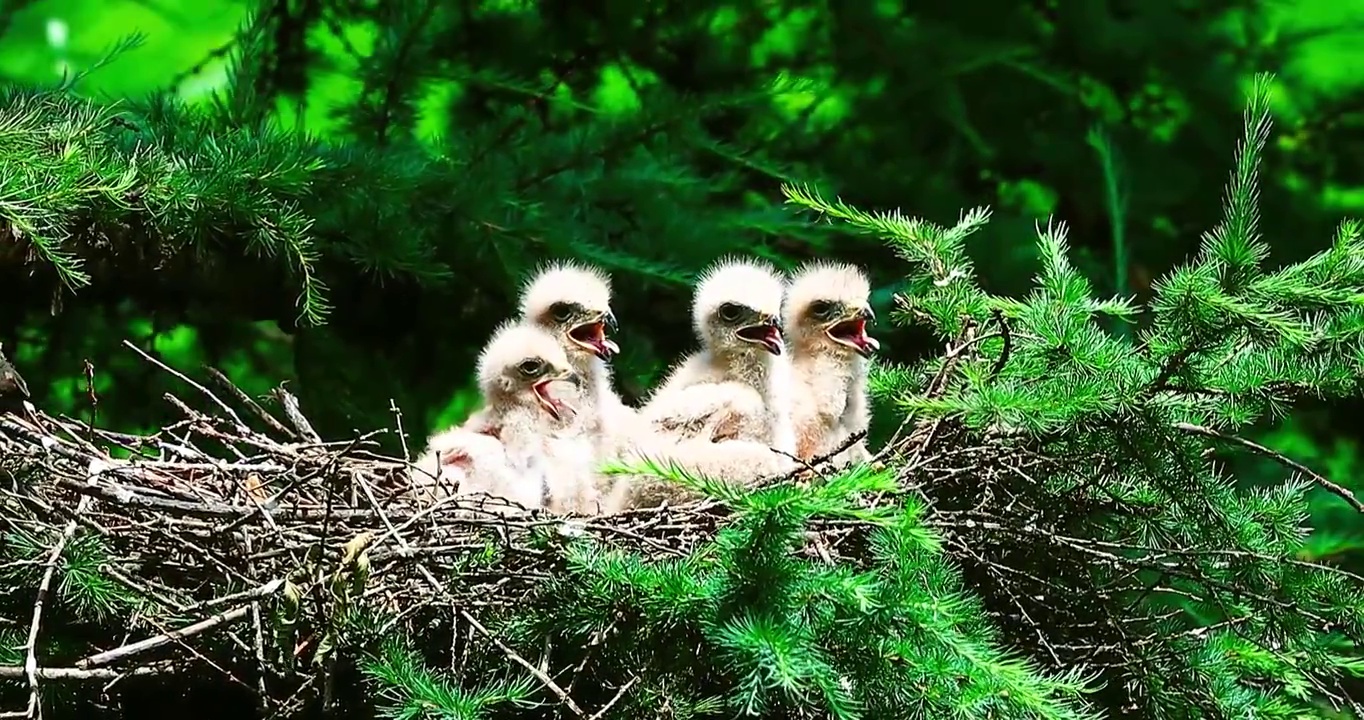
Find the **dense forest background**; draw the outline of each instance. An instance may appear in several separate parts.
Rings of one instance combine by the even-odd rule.
[[[519,280],[547,257],[582,257],[612,270],[622,328],[619,385],[634,400],[692,343],[687,310],[693,273],[723,253],[753,253],[788,267],[811,257],[838,257],[870,268],[878,311],[888,309],[900,267],[881,241],[810,223],[781,203],[781,182],[805,183],[862,208],[893,209],[951,224],[964,208],[990,204],[994,221],[971,242],[981,275],[995,292],[1021,292],[1038,266],[1032,225],[1052,215],[1069,223],[1077,261],[1101,292],[1147,297],[1162,272],[1189,256],[1215,219],[1248,83],[1257,70],[1277,73],[1274,138],[1260,186],[1272,264],[1299,260],[1326,246],[1340,217],[1364,212],[1364,1],[1312,0],[1298,2],[979,0],[950,3],[863,0],[835,3],[760,2],[425,0],[399,3],[353,0],[12,0],[0,6],[0,82],[24,89],[56,86],[103,105],[109,115],[81,115],[70,100],[40,102],[27,90],[10,90],[0,110],[0,248],[0,340],[42,406],[134,430],[152,429],[168,417],[165,377],[120,344],[125,339],[184,369],[213,365],[254,394],[287,380],[325,436],[391,423],[390,398],[414,435],[461,419],[473,408],[472,360],[493,326],[511,312]],[[1310,407],[1259,431],[1258,438],[1349,487],[1363,488],[1355,407]],[[1342,501],[1320,493],[1310,554],[1364,569],[1364,526]],[[885,357],[904,361],[933,351],[928,335],[880,326]],[[40,170],[58,178],[47,209],[13,203]],[[62,168],[34,168],[24,149],[54,140],[68,144]],[[111,234],[121,207],[149,208],[148,224]],[[94,367],[95,409],[86,393],[85,360]],[[51,121],[38,131],[17,120],[25,113]]]

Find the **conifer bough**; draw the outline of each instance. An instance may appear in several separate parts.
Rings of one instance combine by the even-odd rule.
[[[725,716],[876,718],[1308,717],[1362,710],[1349,680],[1363,672],[1364,578],[1298,558],[1313,484],[1355,503],[1347,490],[1236,433],[1305,394],[1342,398],[1359,392],[1364,244],[1358,224],[1344,223],[1328,251],[1274,272],[1259,267],[1267,248],[1256,232],[1255,171],[1268,130],[1268,78],[1257,79],[1219,226],[1205,235],[1198,258],[1163,278],[1137,342],[1105,332],[1100,316],[1137,317],[1131,300],[1099,298],[1066,258],[1065,227],[1051,222],[1038,232],[1043,265],[1035,291],[1020,300],[990,296],[976,285],[963,241],[989,218],[979,209],[949,228],[891,213],[872,214],[789,187],[789,200],[889,240],[909,264],[897,321],[928,323],[947,343],[943,355],[915,366],[879,366],[873,389],[901,415],[900,429],[869,464],[840,472],[823,466],[744,490],[661,466],[623,468],[691,486],[710,498],[694,505],[591,518],[481,515],[449,506],[405,507],[394,497],[408,464],[375,454],[369,436],[322,443],[283,391],[284,421],[227,387],[220,396],[196,384],[196,403],[168,396],[185,418],[151,437],[130,437],[29,410],[0,416],[6,582],[0,594],[0,696],[21,714],[94,692],[118,670],[121,684],[229,678],[256,691],[264,707],[288,713],[320,702],[349,709],[376,701],[393,717],[492,717],[524,711],[537,717],[630,718]],[[1258,491],[1239,491],[1210,456],[1249,450],[1284,464],[1287,483]],[[136,448],[137,462],[110,460],[100,446]]]

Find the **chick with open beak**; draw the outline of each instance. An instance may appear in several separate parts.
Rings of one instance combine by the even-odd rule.
[[[609,334],[615,332],[618,326],[615,316],[609,309],[590,309],[577,302],[561,301],[552,305],[549,310],[553,325],[561,330],[571,345],[586,351],[605,361],[609,361],[612,357],[620,352],[619,346],[609,338]]]
[[[554,368],[538,358],[529,358],[518,369],[531,380],[531,391],[539,404],[556,422],[570,419],[577,411],[573,405],[563,399],[562,394],[553,392],[552,387],[555,383],[565,382],[571,384],[577,391],[582,389],[582,378],[569,367]]]
[[[596,496],[592,481],[592,449],[589,441],[570,432],[582,395],[582,381],[557,337],[547,330],[528,323],[513,321],[501,324],[480,353],[477,370],[478,384],[485,403],[477,422],[439,432],[430,439],[413,476],[414,487],[430,486],[430,477],[454,479],[454,494],[484,493],[509,500],[526,509],[547,505],[552,511],[575,502],[584,508]]]
[[[773,355],[782,355],[784,348],[784,341],[778,317],[755,309],[739,303],[728,302],[721,305],[715,313],[719,325],[733,327],[733,335],[740,341],[757,345]]]
[[[523,319],[559,336],[576,365],[582,362],[572,356],[584,352],[590,357],[608,360],[620,351],[620,347],[607,336],[617,329],[616,319],[611,309],[612,290],[609,276],[598,268],[574,262],[557,262],[542,267],[523,286],[519,300],[519,310]]]
[[[590,436],[577,431],[580,405],[589,403],[583,390],[583,374],[575,368],[558,338],[549,331],[530,323],[509,323],[497,331],[480,357],[479,376],[488,414],[487,424],[506,448],[508,465],[517,476],[540,484],[546,494],[545,505],[553,512],[590,512],[598,498],[593,470],[595,454]]]
[[[784,340],[778,316],[766,313],[739,303],[729,302],[721,305],[715,313],[720,324],[734,327],[733,334],[741,341],[758,345],[771,354],[781,356],[784,350]]]
[[[499,328],[480,355],[478,372],[480,389],[483,395],[486,408],[491,414],[489,425],[494,428],[514,423],[547,428],[545,414],[554,422],[569,420],[576,409],[566,400],[579,394],[574,391],[581,387],[581,380],[558,341],[552,334],[531,324],[508,322]],[[568,383],[575,387],[554,387],[559,383]]]
[[[705,270],[699,278],[692,302],[693,325],[703,347],[674,368],[640,412],[658,434],[678,439],[699,438],[707,442],[746,440],[787,453],[794,451],[795,440],[790,428],[789,394],[790,388],[786,341],[779,322],[785,285],[783,276],[769,264],[751,259],[724,258]]]
[[[851,349],[864,358],[870,358],[880,347],[880,342],[867,334],[867,324],[875,322],[875,315],[870,306],[864,303],[846,302],[835,300],[816,300],[811,307],[811,315],[822,323],[824,334],[833,342]]]
[[[600,456],[612,456],[617,446],[634,430],[634,410],[624,404],[613,388],[610,360],[622,350],[610,337],[619,327],[612,309],[612,290],[610,276],[600,268],[574,261],[557,261],[541,266],[523,285],[518,301],[520,318],[555,337],[581,382],[581,389],[573,394],[577,408],[571,427],[564,429],[565,433],[586,437]]]
[[[868,335],[866,327],[876,319],[870,307],[870,283],[862,269],[847,264],[818,261],[803,266],[792,277],[783,306],[783,321],[791,348],[793,376],[797,390],[793,411],[797,440],[796,455],[804,461],[819,456],[843,445],[849,436],[867,430],[870,421],[867,391],[867,362],[880,348],[880,342]],[[858,461],[868,457],[864,441],[859,441],[835,461]]]

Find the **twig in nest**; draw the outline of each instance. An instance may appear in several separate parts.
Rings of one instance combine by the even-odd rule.
[[[1176,429],[1236,444],[1273,460],[1312,479],[1315,483],[1344,500],[1358,512],[1364,513],[1364,504],[1348,489],[1332,481],[1302,464],[1278,452],[1250,440],[1202,426],[1181,422],[1175,424]]]
[[[470,613],[462,609],[458,611],[462,618],[493,643],[511,660],[524,667],[552,692],[577,716],[586,719],[588,716],[556,682],[542,671],[506,645],[477,621]]]
[[[251,602],[250,607],[253,635],[253,643],[257,668],[256,684],[258,708],[264,716],[271,710],[271,699],[266,679],[269,672],[269,666],[266,659],[264,641],[264,632],[259,602]],[[254,552],[250,534],[243,534],[244,548],[249,555]]]
[[[832,462],[835,457],[848,450],[858,443],[865,439],[869,435],[865,429],[851,434],[831,450],[810,460],[810,463],[817,466]]]
[[[93,669],[86,669],[70,667],[56,668],[37,668],[36,675],[46,681],[75,681],[80,682],[98,680],[110,681],[129,676],[145,676],[173,672],[177,669],[173,663],[161,663],[120,670],[103,668]],[[27,669],[23,666],[0,666],[0,679],[19,679],[27,676]],[[19,717],[23,717],[24,713],[15,713]]]
[[[217,385],[240,402],[271,429],[287,438],[301,440],[301,436],[281,423],[258,403],[236,385],[220,371],[215,368],[205,365],[203,369]]]
[[[84,364],[84,376],[86,384],[87,399],[90,403],[90,418],[86,425],[87,435],[87,441],[93,443],[94,439],[95,427],[98,422],[98,398],[96,393],[94,380],[95,370],[93,364],[86,358]]]
[[[255,601],[273,593],[284,584],[282,580],[276,579],[253,590],[239,595],[239,599],[249,599],[253,603],[220,613],[182,628],[90,656],[77,662],[76,667],[84,669],[104,666],[130,657],[204,632],[224,624],[246,617]]]
[[[762,486],[772,482],[792,480],[805,471],[818,475],[820,466],[831,465],[833,459],[867,437],[868,432],[864,430],[852,433],[831,450],[823,454],[804,460],[793,454],[780,451],[773,448],[772,450],[792,459],[801,464],[801,466],[783,475],[769,478],[758,485]]]
[[[250,433],[249,429],[233,409],[204,386],[172,368],[148,354],[131,342],[125,339],[123,344],[133,350],[141,356],[158,367],[197,390],[217,405],[233,423],[238,430],[243,433]]]
[[[401,411],[392,398],[390,398],[390,412],[394,415],[397,431],[403,454],[403,459],[405,463],[411,463],[411,456],[403,426]]]
[[[281,408],[292,425],[308,442],[320,443],[321,439],[301,411],[297,398],[288,392],[282,384],[272,390],[271,394],[280,404]]]
[[[36,595],[29,632],[25,648],[26,656],[24,668],[26,677],[30,690],[30,696],[25,716],[36,720],[40,720],[42,715],[38,677],[36,650],[43,614],[43,609],[50,591],[57,564],[67,544],[80,524],[78,518],[88,507],[90,498],[86,496],[80,500],[75,512],[78,517],[68,522],[60,538],[49,555]]]

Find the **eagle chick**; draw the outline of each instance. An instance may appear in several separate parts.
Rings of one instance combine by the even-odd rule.
[[[641,413],[657,432],[679,438],[699,437],[714,441],[736,439],[759,442],[786,453],[795,451],[794,432],[790,423],[790,367],[779,322],[785,284],[776,270],[764,262],[731,258],[716,263],[703,274],[695,291],[692,311],[694,328],[704,348],[683,360],[655,392]]]
[[[552,512],[594,513],[599,497],[594,484],[596,455],[591,439],[574,428],[578,409],[569,401],[583,403],[582,378],[574,370],[563,348],[552,334],[526,322],[504,323],[485,348],[478,361],[478,377],[488,411],[485,430],[502,441],[513,469],[529,478],[539,478],[544,489],[547,508]],[[573,389],[562,388],[566,381]]]
[[[582,401],[581,383],[558,340],[551,334],[528,323],[508,322],[498,328],[479,356],[477,376],[485,407],[474,430],[467,425],[433,436],[430,449],[437,454],[442,473],[470,467],[466,472],[478,487],[491,486],[500,497],[525,497],[533,491],[552,512],[596,512],[598,496],[594,483],[595,452],[588,437],[572,431],[577,412],[573,403]],[[479,435],[495,439],[503,449],[502,463],[485,441],[470,438]]]
[[[796,444],[790,416],[790,368],[779,323],[785,284],[780,274],[767,263],[727,257],[708,269],[700,279],[693,298],[693,326],[703,347],[676,367],[640,412],[654,433],[639,435],[623,460],[647,458],[677,467],[686,472],[744,484],[788,471]],[[630,478],[627,505],[637,507],[668,499],[683,501],[690,495],[681,488],[653,478]]]
[[[783,309],[783,323],[791,350],[794,385],[793,420],[797,440],[796,455],[804,461],[833,451],[855,433],[865,431],[869,424],[867,389],[867,361],[879,348],[879,342],[866,334],[866,325],[876,318],[869,305],[870,287],[866,274],[853,265],[820,261],[805,265],[796,272],[789,285]],[[842,452],[835,462],[859,462],[869,458],[864,439]]]

